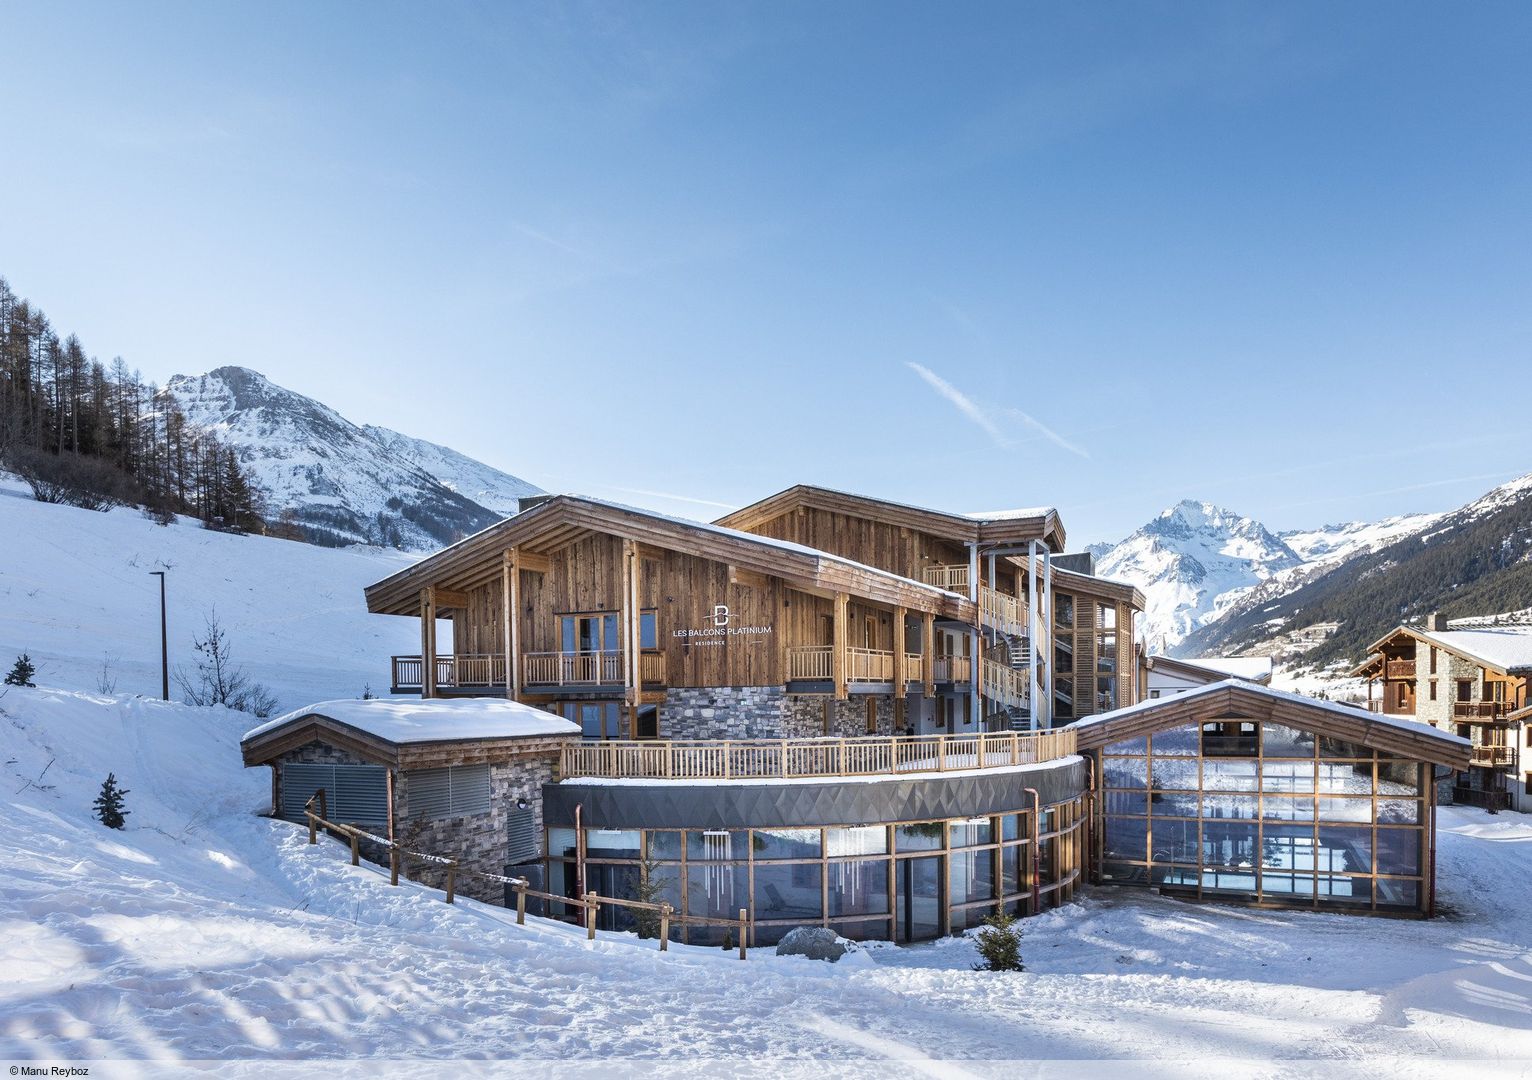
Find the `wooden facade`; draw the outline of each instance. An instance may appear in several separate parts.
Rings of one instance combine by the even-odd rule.
[[[369,611],[420,618],[422,652],[394,659],[393,690],[427,695],[496,693],[535,703],[615,701],[627,708],[615,734],[658,736],[660,730],[639,731],[635,710],[664,703],[675,688],[771,688],[844,700],[854,694],[880,694],[897,702],[880,721],[869,711],[867,733],[888,734],[914,729],[905,699],[960,698],[970,731],[1017,724],[1033,697],[1028,681],[1052,661],[1048,580],[1069,581],[1085,607],[1110,602],[1119,630],[1118,679],[1101,708],[1124,703],[1133,692],[1132,621],[1144,602],[1135,589],[1063,571],[1049,576],[1046,557],[1063,545],[1063,529],[1052,511],[1026,512],[986,521],[810,488],[795,488],[706,526],[589,499],[559,495],[367,588]],[[1095,702],[1098,653],[1094,636],[1078,662],[1090,666],[1091,701]],[[445,618],[452,625],[452,652],[438,650],[436,623]]]

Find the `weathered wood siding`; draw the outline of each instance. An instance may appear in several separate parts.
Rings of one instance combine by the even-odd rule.
[[[896,526],[861,517],[814,508],[799,508],[777,517],[752,530],[759,535],[806,545],[919,581],[925,566],[967,564],[969,555],[965,546],[905,527]]]

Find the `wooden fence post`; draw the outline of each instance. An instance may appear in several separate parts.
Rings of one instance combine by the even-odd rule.
[[[317,821],[316,817],[312,811],[306,811],[309,827],[309,838],[308,842],[311,846],[317,844]]]
[[[391,846],[390,851],[390,885],[397,886],[399,882],[399,872],[400,856],[397,846]]]
[[[668,937],[672,907],[667,901],[661,904],[660,917],[660,933],[659,951],[668,951]]]
[[[746,959],[748,926],[747,925],[747,909],[743,908],[739,910],[739,957],[742,961]]]
[[[350,831],[351,853],[351,862],[353,866],[359,866],[359,834],[355,831]]]
[[[597,894],[592,891],[585,895],[586,904],[585,917],[588,940],[594,940],[596,935]]]
[[[456,860],[451,860],[447,865],[446,891],[445,902],[449,904],[454,904],[457,864]]]
[[[517,918],[516,920],[518,925],[525,925],[525,912],[526,904],[527,884],[524,882],[513,887],[516,893],[516,906]]]

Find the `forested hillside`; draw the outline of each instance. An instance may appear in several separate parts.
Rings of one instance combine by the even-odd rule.
[[[186,514],[220,527],[248,530],[264,526],[262,494],[229,446],[205,429],[190,423],[175,402],[161,396],[119,357],[106,364],[90,355],[75,334],[62,334],[39,307],[15,295],[5,280],[0,278],[0,463],[26,480],[37,499],[95,509],[123,504],[142,505],[161,515]]]
[[[1532,478],[1529,474],[1442,518],[1434,528],[1351,560],[1269,604],[1229,616],[1189,637],[1182,645],[1183,654],[1233,652],[1257,646],[1280,633],[1324,623],[1338,623],[1337,630],[1304,656],[1305,661],[1323,664],[1342,659],[1360,661],[1368,645],[1396,624],[1439,611],[1452,618],[1500,613],[1532,607]]]

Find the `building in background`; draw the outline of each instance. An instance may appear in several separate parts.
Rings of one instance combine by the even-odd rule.
[[[1225,680],[1231,677],[1261,685],[1270,685],[1274,667],[1270,657],[1198,658],[1176,658],[1165,656],[1146,656],[1144,660],[1144,670],[1141,678],[1147,698],[1153,700]]]
[[[1350,674],[1368,681],[1367,709],[1382,715],[1407,718],[1467,737],[1473,745],[1471,768],[1459,776],[1452,794],[1455,800],[1494,809],[1532,810],[1532,759],[1527,755],[1528,681],[1532,674],[1532,625],[1479,625],[1453,629],[1441,615],[1432,615],[1424,626],[1400,625],[1370,646],[1368,658]]]

